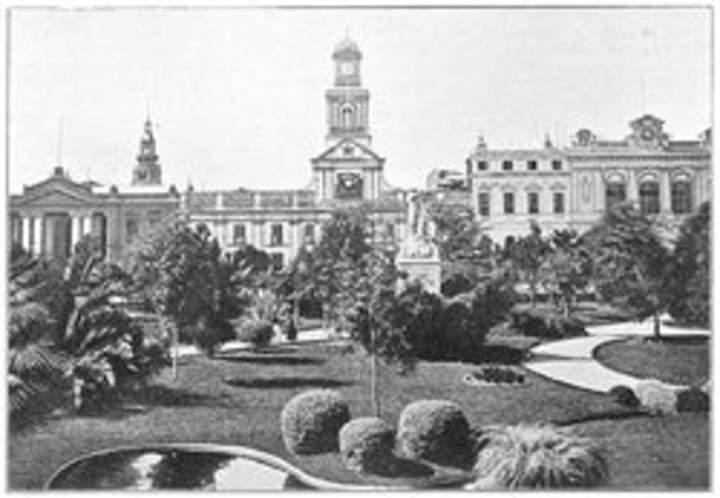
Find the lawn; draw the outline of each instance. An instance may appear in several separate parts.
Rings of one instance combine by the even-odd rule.
[[[613,342],[599,347],[595,353],[597,360],[611,368],[637,377],[648,378],[656,378],[673,384],[690,385],[700,385],[707,380],[709,373],[709,365],[710,357],[708,340],[703,338],[666,338],[659,342],[636,338],[625,341]]]
[[[314,344],[264,353],[241,352],[232,357],[212,359],[193,357],[183,359],[178,380],[173,382],[165,371],[140,403],[147,408],[143,411],[122,411],[95,417],[60,416],[9,438],[9,485],[11,489],[39,488],[57,467],[73,458],[91,451],[122,445],[145,445],[157,442],[207,442],[244,445],[272,452],[314,475],[343,482],[357,482],[358,478],[344,469],[336,453],[299,459],[286,452],[280,435],[279,418],[282,407],[292,396],[309,388],[327,387],[339,390],[348,402],[354,417],[370,414],[367,356],[359,352],[346,352],[344,347]],[[394,425],[403,406],[414,400],[432,398],[448,399],[459,403],[474,427],[544,421],[571,424],[578,433],[599,437],[609,449],[613,488],[707,488],[709,484],[708,465],[708,418],[702,415],[686,414],[663,418],[629,416],[606,396],[583,391],[554,383],[527,371],[524,385],[509,387],[471,387],[460,382],[462,376],[480,367],[459,363],[436,363],[420,362],[413,374],[399,377],[391,367],[381,368],[382,417]],[[369,481],[386,482],[378,477]]]

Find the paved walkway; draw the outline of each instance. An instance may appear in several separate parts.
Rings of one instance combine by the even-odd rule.
[[[566,384],[596,392],[606,392],[614,386],[623,385],[633,388],[642,379],[609,369],[594,359],[593,351],[600,345],[633,337],[648,337],[653,335],[653,320],[649,319],[643,322],[628,322],[589,327],[587,329],[589,336],[569,339],[543,344],[531,349],[532,354],[555,357],[551,359],[542,359],[526,363],[525,367],[541,375]],[[666,337],[678,337],[709,336],[709,330],[686,328],[662,324],[661,334]],[[679,388],[684,386],[669,385],[674,388]]]
[[[272,345],[278,345],[297,344],[327,341],[339,337],[330,329],[313,329],[299,332],[296,341],[292,342],[288,341],[284,335],[277,335],[273,338]],[[250,343],[239,341],[230,341],[223,344],[218,351],[219,353],[233,351],[233,352],[241,350],[250,349],[253,347]],[[181,344],[179,347],[179,356],[192,356],[202,354],[196,346],[188,344]]]

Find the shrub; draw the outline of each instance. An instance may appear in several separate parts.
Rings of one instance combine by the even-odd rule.
[[[583,323],[578,319],[571,317],[566,317],[552,310],[528,309],[522,310],[515,310],[511,312],[511,323],[513,328],[526,336],[554,339],[583,336],[587,335]]]
[[[676,393],[677,397],[676,402],[676,410],[679,412],[708,412],[710,408],[710,399],[709,394],[700,389],[695,387],[682,390]]]
[[[591,439],[576,437],[550,426],[545,425],[531,426],[520,425],[515,427],[496,428],[487,432],[480,443],[480,449],[473,470],[475,481],[467,488],[478,490],[568,488],[589,488],[605,484],[608,480],[609,474],[607,458],[604,450]]]
[[[613,397],[615,402],[620,405],[628,407],[636,407],[640,406],[640,402],[637,397],[634,391],[630,387],[622,385],[617,385],[619,386],[615,386],[609,390],[609,394]]]
[[[511,368],[494,367],[490,366],[491,367],[483,367],[480,372],[473,373],[473,375],[477,380],[490,383],[524,383],[524,376]]]
[[[238,339],[245,342],[249,342],[256,347],[264,347],[269,344],[274,334],[273,326],[270,322],[263,320],[249,320],[242,324]]]
[[[395,436],[393,429],[380,419],[372,417],[366,417],[353,420],[343,426],[339,434],[339,445],[341,456],[347,468],[360,473],[384,473],[395,463],[393,452]]]
[[[499,280],[489,280],[479,284],[471,291],[455,295],[451,298],[444,298],[428,293],[418,294],[415,305],[421,309],[410,327],[409,339],[418,358],[430,360],[465,360],[474,361],[482,354],[486,338],[491,328],[504,320],[514,298],[509,287]]]
[[[400,451],[409,458],[416,459],[423,459],[443,465],[455,465],[463,467],[468,464],[471,443],[469,423],[458,405],[449,401],[441,400],[420,400],[407,405],[401,413],[398,425],[397,441]]]
[[[328,390],[311,390],[293,397],[284,407],[281,414],[281,422],[282,436],[286,447],[291,453],[301,455],[315,454],[336,451],[338,447],[338,432],[350,419],[350,412],[347,404],[336,391]]]
[[[672,414],[676,412],[676,395],[672,388],[658,380],[654,379],[649,379],[640,381],[635,388],[635,393],[641,405],[652,414]]]
[[[195,344],[205,353],[209,356],[213,355],[219,346],[226,342],[232,340],[236,337],[234,327],[228,322],[222,319],[218,315],[214,314],[209,317],[202,316],[199,320],[195,328],[196,330],[194,340]]]

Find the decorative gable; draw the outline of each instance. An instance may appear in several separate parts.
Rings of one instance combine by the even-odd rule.
[[[633,120],[630,124],[632,132],[627,141],[632,145],[639,148],[652,150],[668,148],[669,142],[668,135],[664,132],[663,127],[664,122],[660,118],[647,114],[637,119]]]
[[[324,162],[368,162],[375,163],[379,165],[384,163],[384,159],[379,156],[370,148],[350,138],[346,138],[339,141],[312,160],[313,163]]]

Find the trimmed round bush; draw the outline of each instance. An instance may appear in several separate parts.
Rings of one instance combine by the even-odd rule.
[[[307,391],[292,398],[284,407],[281,414],[281,426],[284,443],[289,452],[299,455],[307,455],[338,451],[338,432],[350,419],[350,413],[348,405],[336,391],[320,389]]]
[[[677,392],[676,405],[676,410],[679,412],[708,412],[710,408],[710,398],[708,394],[701,389],[693,387],[688,389],[681,390]]]
[[[407,405],[401,413],[398,425],[397,443],[400,450],[407,457],[413,459],[422,459],[442,465],[467,466],[471,445],[469,424],[459,405],[445,400],[420,400]]]
[[[486,432],[479,444],[480,449],[473,470],[475,481],[466,488],[477,490],[591,488],[607,483],[609,476],[608,462],[604,449],[591,439],[578,437],[549,425],[521,425],[513,427],[501,427],[492,429]]]
[[[244,323],[241,328],[238,338],[241,341],[252,343],[255,347],[264,347],[268,345],[272,339],[274,332],[272,324],[268,321],[264,320],[251,320]]]
[[[672,414],[676,413],[676,393],[671,387],[656,379],[650,379],[639,381],[635,388],[635,393],[642,406],[652,414]]]
[[[373,417],[364,417],[350,421],[341,428],[339,435],[339,447],[342,459],[348,469],[361,473],[375,473],[386,472],[394,463],[395,459],[393,452],[395,441],[395,434],[393,429],[381,419]]]
[[[634,391],[630,387],[623,385],[618,385],[610,389],[609,393],[617,404],[628,407],[636,407],[640,406],[640,402],[637,397]]]

